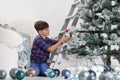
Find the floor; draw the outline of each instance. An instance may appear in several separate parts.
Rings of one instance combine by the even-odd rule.
[[[61,77],[50,78],[46,77],[26,77],[22,80],[66,80]],[[7,80],[14,80],[10,78],[6,78],[8,79],[4,79]]]

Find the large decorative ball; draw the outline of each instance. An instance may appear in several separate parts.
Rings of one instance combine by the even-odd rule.
[[[82,70],[78,75],[79,80],[87,80],[87,79],[90,75],[90,73],[88,71],[84,70]]]
[[[46,73],[48,77],[53,78],[56,76],[56,72],[54,70],[50,69],[48,69]]]
[[[26,73],[26,76],[28,76],[32,77],[36,75],[36,70],[34,68],[30,68]]]
[[[19,70],[16,74],[16,78],[20,80],[22,80],[25,76],[25,72],[21,70]]]
[[[4,70],[0,70],[0,79],[5,79],[7,75],[7,72]]]
[[[16,79],[16,74],[18,70],[17,68],[12,68],[9,73],[9,74],[12,79]]]
[[[66,69],[62,70],[62,74],[61,72],[62,78],[63,76],[66,80],[70,75],[70,71]]]
[[[106,73],[102,73],[99,77],[99,80],[114,80],[114,75],[110,72],[104,72]]]
[[[55,71],[57,78],[60,74],[60,70],[58,69],[53,69]]]

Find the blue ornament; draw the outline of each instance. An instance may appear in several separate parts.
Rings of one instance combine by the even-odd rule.
[[[7,75],[7,72],[4,70],[0,70],[0,79],[5,79]]]
[[[62,76],[66,79],[70,76],[70,71],[66,69],[65,68],[62,72]]]
[[[114,74],[114,80],[120,80],[120,74]]]
[[[104,66],[104,72],[108,72],[112,70],[113,69],[109,66]]]
[[[60,70],[58,69],[53,69],[55,71],[57,78],[60,74]]]
[[[86,79],[89,80],[96,80],[96,73],[92,70],[88,70],[88,71],[90,74],[88,78]]]
[[[90,74],[90,76],[95,76],[96,78],[96,73],[92,70],[88,70],[88,71]]]
[[[20,80],[22,80],[25,76],[25,72],[21,70],[19,70],[16,74],[16,78]]]
[[[46,71],[46,75],[51,78],[54,78],[56,76],[56,72],[54,71],[55,70],[49,69]]]

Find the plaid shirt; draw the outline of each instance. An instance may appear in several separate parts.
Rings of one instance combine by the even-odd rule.
[[[49,47],[55,44],[56,43],[58,42],[55,40],[49,39],[47,36],[45,40],[41,35],[37,35],[33,42],[33,45],[31,49],[31,61],[34,62],[38,63],[41,62],[48,62],[46,61],[50,58],[49,57],[50,52],[48,51],[47,51]]]

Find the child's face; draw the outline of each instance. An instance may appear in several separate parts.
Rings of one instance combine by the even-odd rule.
[[[40,34],[46,37],[47,36],[49,35],[50,29],[48,28],[44,28],[46,29],[40,30]]]

